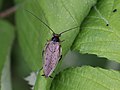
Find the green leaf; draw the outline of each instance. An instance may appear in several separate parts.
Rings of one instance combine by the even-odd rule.
[[[96,0],[87,0],[81,1],[83,0],[78,0],[72,1],[74,0],[69,0],[69,2],[65,0],[56,0],[58,1],[50,0],[52,1],[46,0],[37,1],[28,1],[21,3],[23,4],[23,8],[20,9],[16,14],[16,19],[18,32],[19,43],[23,54],[26,61],[31,69],[36,71],[42,67],[42,50],[44,49],[46,41],[50,39],[51,39],[52,35],[50,34],[50,30],[37,19],[28,12],[24,10],[28,10],[36,15],[49,25],[56,33],[59,33],[67,29],[72,28],[76,26],[79,26],[82,21],[86,16],[91,8],[96,2]],[[75,38],[78,33],[78,29],[76,29],[76,30],[68,32],[62,35],[60,39],[62,40],[66,40],[62,43],[62,47],[63,51],[62,54],[64,55],[67,53]],[[35,90],[49,90],[49,89],[51,85],[52,79],[41,76],[42,74],[39,74],[36,81]],[[40,72],[42,73],[42,71]]]
[[[51,77],[47,78],[43,77],[45,76],[40,76],[44,73],[42,73],[44,71],[42,71],[39,73],[38,74],[37,78],[34,88],[34,90],[50,90],[51,83],[53,79],[54,78],[49,78]]]
[[[31,71],[29,67],[28,66],[28,65],[25,61],[21,52],[21,49],[19,45],[18,44],[18,40],[16,40],[14,46],[13,45],[14,48],[12,50],[12,56],[15,56],[11,59],[15,60],[15,64],[18,65],[13,67],[16,74],[17,75],[22,76],[20,77],[25,77],[30,74]],[[19,81],[19,83],[20,83],[20,82]],[[17,82],[17,84],[18,84],[18,83]]]
[[[12,25],[5,21],[1,20],[0,21],[0,79],[1,77],[2,71],[4,64],[7,59],[10,59],[10,49],[11,49],[14,37],[14,29]],[[1,78],[0,80],[1,82]]]
[[[30,11],[31,12],[37,16],[50,26],[54,31],[55,33],[59,33],[67,29],[73,28],[74,27],[79,26],[82,21],[86,16],[91,8],[96,2],[96,0],[83,0],[85,1],[79,0],[74,0],[76,1],[70,0],[69,1],[63,0],[39,0],[27,0],[23,2],[23,0],[15,0],[17,1],[15,2],[19,2],[21,1],[22,3],[20,4],[24,7],[20,9],[19,9],[16,14],[16,18],[18,33],[18,37],[20,46],[25,59],[31,69],[31,70],[35,70],[35,71],[41,68],[42,66],[42,52],[48,39],[49,40],[50,40],[52,36],[50,30],[37,19],[32,15],[28,12],[26,10]],[[67,53],[71,46],[75,38],[78,33],[79,29],[77,29],[66,33],[61,36],[60,40],[65,40],[62,44],[61,42],[62,46],[63,52],[62,51],[63,56]]]
[[[11,81],[11,72],[10,63],[10,59],[6,60],[6,61],[3,68],[2,72],[1,81],[1,89],[0,90],[12,90]]]
[[[54,79],[50,90],[119,90],[120,86],[120,73],[116,71],[112,70],[106,70],[99,68],[95,68],[88,66],[82,66],[84,67],[70,68],[65,70],[57,75]]]
[[[81,31],[75,41],[73,47],[72,45],[72,49],[77,50],[79,50],[80,53],[84,53],[95,54],[101,57],[105,57],[111,60],[113,60],[120,63],[120,37],[120,18],[120,0],[115,1],[113,0],[98,0],[98,1],[97,5],[93,8],[92,9],[90,13],[86,18],[82,24],[81,29]],[[115,11],[117,12],[114,12]]]

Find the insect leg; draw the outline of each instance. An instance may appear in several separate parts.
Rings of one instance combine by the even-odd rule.
[[[40,70],[42,70],[44,68],[42,67]]]
[[[62,59],[62,55],[61,54],[59,61]]]
[[[43,68],[43,67],[39,69],[38,69],[36,73],[37,75]]]
[[[45,76],[45,74],[44,74],[40,76]]]
[[[42,52],[42,58],[44,54],[44,49]]]
[[[54,77],[50,76],[48,77],[52,78]]]
[[[44,74],[40,76],[45,76],[45,74]],[[50,76],[48,77],[52,78],[54,77]]]
[[[44,74],[40,76],[45,76],[45,74]]]

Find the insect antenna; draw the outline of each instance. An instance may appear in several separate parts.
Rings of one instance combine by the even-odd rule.
[[[36,15],[33,13],[27,10],[26,11],[28,12],[36,18],[47,27],[51,30],[54,35],[55,33],[52,28],[49,27],[51,26],[49,26]]]
[[[60,35],[66,32],[70,31],[79,27],[81,26],[77,26],[72,28],[71,28],[60,33],[59,36],[62,36]]]

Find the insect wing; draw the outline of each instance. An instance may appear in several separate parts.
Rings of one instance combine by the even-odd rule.
[[[49,41],[45,48],[44,55],[44,61],[43,68],[45,76],[48,77],[51,75],[55,68],[60,58],[61,52],[61,47],[59,42],[57,42]]]

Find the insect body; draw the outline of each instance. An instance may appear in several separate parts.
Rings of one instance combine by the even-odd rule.
[[[58,63],[58,60],[59,62],[61,55],[62,57],[61,53],[61,49],[62,51],[59,39],[59,35],[58,34],[54,34],[51,40],[49,41],[48,42],[46,45],[43,56],[44,58],[43,70],[44,72],[45,77],[49,77],[51,75],[55,68]]]
[[[50,76],[54,70],[56,66],[57,65],[59,60],[61,59],[62,55],[61,56],[62,51],[60,43],[61,42],[59,38],[62,34],[66,32],[74,29],[80,27],[78,26],[74,27],[64,31],[59,34],[57,34],[44,22],[38,17],[31,12],[27,10],[25,11],[27,11],[35,17],[40,20],[41,24],[42,23],[52,31],[53,35],[53,36],[50,41],[48,41],[45,47],[43,54],[43,63],[44,61],[43,65],[43,69],[44,75],[42,75],[46,77],[46,78]]]

